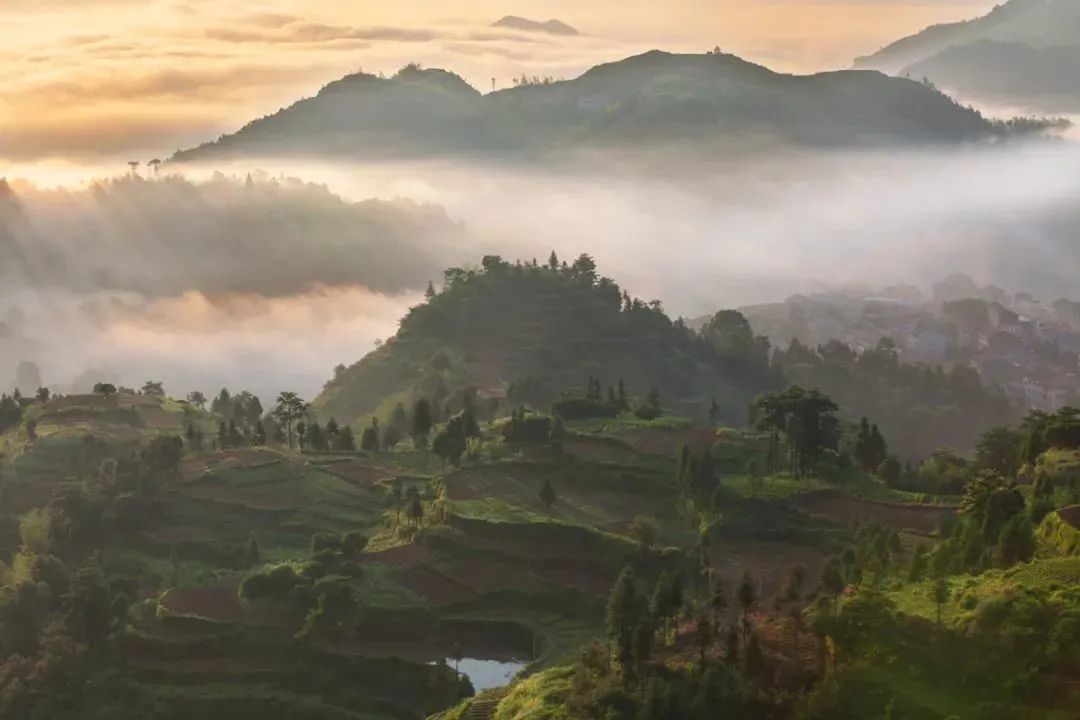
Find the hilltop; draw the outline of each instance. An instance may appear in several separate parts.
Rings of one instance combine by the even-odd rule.
[[[1011,0],[996,7],[986,15],[966,21],[932,26],[916,34],[899,40],[871,55],[856,59],[854,67],[861,69],[873,69],[894,74],[928,78],[947,90],[972,98],[1021,104],[1051,112],[1075,108],[1080,98],[1080,89],[1070,75],[1080,46],[1080,6],[1070,0]]]
[[[536,32],[567,36],[576,36],[580,34],[578,30],[557,19],[551,19],[545,22],[540,22],[516,16],[506,16],[492,24],[492,27],[516,30],[528,32]]]
[[[655,387],[667,407],[691,417],[703,417],[713,397],[722,405],[724,418],[742,420],[748,402],[772,381],[765,348],[755,344],[746,327],[733,329],[740,347],[728,357],[721,355],[705,336],[690,332],[681,321],[671,321],[658,302],[646,303],[629,297],[611,280],[598,275],[592,259],[585,254],[570,265],[560,264],[554,253],[547,264],[513,264],[493,256],[485,257],[480,268],[447,270],[441,291],[429,290],[427,301],[409,311],[395,337],[351,367],[340,367],[312,405],[320,414],[356,421],[373,414],[385,418],[398,401],[410,406],[418,397],[435,393],[442,401],[470,388],[483,397],[546,408],[567,388],[581,386],[588,376],[602,377],[610,387],[621,381],[629,393],[642,397]]]
[[[995,127],[975,111],[963,108],[929,86],[868,72],[844,71],[802,76],[780,74],[725,53],[675,54],[655,51],[595,67],[576,79],[526,81],[513,88],[482,95],[453,73],[409,66],[390,79],[359,73],[329,84],[316,94],[219,140],[175,154],[174,161],[195,161],[259,155],[308,155],[374,158],[411,158],[434,155],[511,158],[540,157],[577,150],[617,149],[647,142],[663,146],[693,143],[697,153],[724,148],[767,147],[782,143],[809,146],[858,146],[903,143],[954,143],[979,140],[995,134]]]

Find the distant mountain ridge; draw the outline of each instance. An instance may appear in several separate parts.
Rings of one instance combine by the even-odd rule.
[[[580,35],[579,31],[573,27],[557,19],[551,19],[545,22],[540,22],[517,16],[508,15],[492,24],[492,27],[516,30],[527,32],[538,32],[556,35],[573,36]]]
[[[692,145],[695,153],[781,144],[843,147],[914,143],[955,143],[981,139],[996,131],[980,114],[919,83],[870,72],[843,71],[804,76],[784,75],[727,54],[685,55],[655,51],[593,68],[574,80],[528,84],[483,95],[453,73],[410,66],[390,79],[357,73],[327,85],[318,93],[215,142],[176,154],[174,160],[187,161],[258,155],[302,155],[393,158],[443,156],[534,157],[564,151]]]
[[[915,77],[926,77],[945,89],[973,99],[1015,104],[1046,112],[1080,110],[1080,82],[1076,78],[1077,60],[1080,56],[1080,3],[1075,0],[1010,0],[981,17],[966,21],[933,26],[891,44],[874,54],[856,59],[853,67]]]

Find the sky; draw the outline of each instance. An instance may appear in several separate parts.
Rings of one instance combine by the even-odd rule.
[[[993,0],[487,0],[397,0],[393,2],[357,0],[0,0],[0,177],[29,169],[129,158],[147,160],[216,137],[314,92],[327,82],[359,70],[391,74],[409,62],[453,70],[483,91],[507,86],[520,74],[572,78],[594,65],[651,49],[700,52],[715,46],[784,72],[811,72],[848,67],[853,59],[931,24],[981,15],[993,6]],[[491,29],[490,24],[508,13],[540,20],[557,18],[580,29],[582,37],[564,38]]]

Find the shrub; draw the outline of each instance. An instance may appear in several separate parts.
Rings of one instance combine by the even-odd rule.
[[[337,534],[321,532],[313,535],[311,539],[311,554],[316,557],[321,551],[328,550],[335,552],[341,550],[341,539]]]
[[[567,398],[556,402],[553,406],[553,412],[568,421],[598,418],[613,418],[618,416],[619,410],[617,404],[610,404],[602,401],[589,398]]]
[[[366,547],[368,543],[368,538],[359,531],[355,531],[346,532],[341,538],[340,543],[341,551],[349,555],[354,555],[363,551]]]

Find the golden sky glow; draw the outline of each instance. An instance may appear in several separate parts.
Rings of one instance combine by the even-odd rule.
[[[847,67],[853,58],[930,24],[983,14],[994,0],[545,0],[395,0],[391,3],[357,0],[0,0],[0,157],[11,163],[129,153],[166,156],[177,148],[212,138],[317,90],[322,84],[358,69],[391,73],[410,61],[456,71],[481,90],[507,86],[520,73],[571,78],[592,65],[654,48],[697,52],[716,46],[779,70],[801,72]],[[544,20],[555,16],[586,33],[581,38],[554,38],[497,31],[487,25],[508,13]]]

